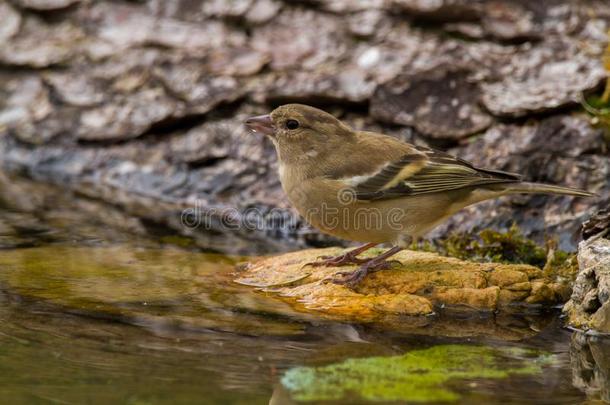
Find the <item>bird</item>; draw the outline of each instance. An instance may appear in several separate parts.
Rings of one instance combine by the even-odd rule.
[[[278,158],[279,178],[283,189],[290,202],[304,219],[323,233],[364,244],[336,257],[321,256],[312,266],[334,266],[359,265],[355,271],[338,273],[329,281],[352,288],[356,286],[370,273],[392,267],[389,258],[404,249],[464,207],[486,200],[512,194],[557,194],[584,197],[596,195],[585,190],[524,181],[520,175],[503,171],[481,168],[463,159],[432,148],[410,144],[388,135],[372,132],[355,130],[334,116],[322,110],[304,104],[286,104],[276,108],[269,114],[248,118],[245,122],[246,127],[253,132],[265,135],[273,142]],[[381,244],[391,244],[391,248],[372,258],[358,257],[364,252]]]

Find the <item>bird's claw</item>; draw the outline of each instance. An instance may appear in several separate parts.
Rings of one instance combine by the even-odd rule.
[[[338,267],[351,265],[356,264],[360,265],[366,263],[369,259],[360,259],[353,255],[347,254],[343,254],[335,257],[331,256],[320,256],[316,259],[322,259],[314,262],[309,262],[303,265],[303,267],[309,266],[316,267]]]
[[[368,270],[365,268],[360,268],[352,272],[342,272],[338,273],[332,278],[328,281],[338,285],[343,285],[350,289],[356,287],[364,278],[368,274]]]
[[[393,262],[399,262],[394,260],[392,261],[384,261],[376,263],[367,262],[354,271],[350,272],[346,271],[335,273],[334,277],[323,280],[325,284],[331,282],[332,284],[343,285],[349,288],[354,288],[365,278],[367,274],[381,270],[390,269]]]

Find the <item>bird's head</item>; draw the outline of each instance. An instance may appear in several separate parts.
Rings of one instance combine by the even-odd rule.
[[[273,142],[277,150],[280,160],[284,163],[314,159],[319,160],[349,140],[354,133],[350,128],[332,115],[319,109],[305,105],[297,104],[287,104],[277,108],[267,115],[252,117],[245,121],[246,126],[253,131],[267,135]]]

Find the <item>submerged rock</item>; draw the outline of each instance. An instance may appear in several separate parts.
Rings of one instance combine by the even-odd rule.
[[[587,334],[577,332],[572,335],[570,347],[570,365],[572,372],[572,384],[579,389],[587,394],[587,397],[591,399],[598,399],[606,403],[610,402],[610,347],[607,343],[606,339],[585,335]]]
[[[322,312],[327,316],[342,319],[372,320],[389,315],[428,315],[441,308],[477,311],[510,311],[517,307],[532,304],[553,305],[567,301],[570,291],[566,281],[556,280],[535,266],[468,262],[431,253],[415,251],[403,251],[394,257],[401,263],[390,270],[379,271],[366,277],[364,281],[353,290],[326,281],[340,271],[356,270],[354,266],[332,268],[305,266],[310,262],[314,261],[321,255],[339,255],[340,249],[332,249],[300,251],[249,263],[243,267],[236,282],[248,285],[279,295],[298,306],[303,306],[309,311]]]

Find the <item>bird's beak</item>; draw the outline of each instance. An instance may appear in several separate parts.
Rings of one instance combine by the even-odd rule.
[[[271,116],[267,114],[268,115],[262,115],[248,118],[245,122],[245,124],[248,128],[254,132],[263,133],[261,134],[272,136],[275,132],[275,128],[271,119]]]

